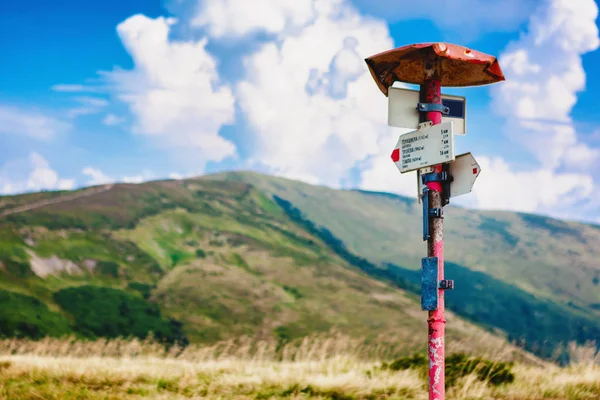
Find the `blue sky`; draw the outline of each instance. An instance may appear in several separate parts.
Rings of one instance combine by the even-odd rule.
[[[363,59],[378,52],[410,43],[441,41],[461,44],[499,57],[508,81],[488,87],[443,90],[468,97],[468,135],[456,139],[458,153],[472,151],[484,168],[472,194],[455,199],[458,204],[471,207],[535,212],[566,218],[600,223],[600,127],[594,117],[599,103],[594,92],[600,89],[598,38],[598,4],[592,0],[460,0],[419,5],[415,2],[352,0],[255,0],[156,0],[60,1],[25,0],[3,2],[0,6],[0,172],[0,192],[8,194],[44,189],[67,189],[113,181],[137,182],[152,179],[195,175],[233,169],[251,169],[325,185],[390,191],[413,196],[416,191],[413,174],[400,175],[389,157],[400,131],[386,126],[386,100],[368,74]]]

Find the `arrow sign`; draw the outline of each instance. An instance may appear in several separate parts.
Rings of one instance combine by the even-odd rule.
[[[471,192],[474,184],[481,171],[481,168],[471,153],[466,153],[456,157],[456,159],[450,164],[449,173],[453,178],[453,180],[450,185],[450,197],[454,197],[469,193]]]
[[[434,165],[450,162],[455,159],[454,148],[453,121],[430,126],[401,135],[397,144],[392,153],[391,157],[401,173],[404,173]]]

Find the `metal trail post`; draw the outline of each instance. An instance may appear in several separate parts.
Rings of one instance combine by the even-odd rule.
[[[505,78],[495,57],[458,45],[447,43],[420,43],[400,47],[377,54],[365,59],[374,80],[384,95],[389,97],[388,125],[397,127],[418,129],[401,135],[391,157],[401,173],[418,170],[421,181],[426,187],[422,194],[424,208],[423,223],[423,240],[427,240],[427,257],[422,259],[421,274],[421,305],[428,315],[429,400],[445,400],[445,312],[444,291],[454,288],[454,281],[444,279],[443,207],[448,203],[450,198],[470,192],[481,169],[470,153],[454,156],[454,134],[466,134],[465,124],[466,106],[453,113],[451,107],[444,104],[441,92],[441,85],[452,87],[479,86],[500,82]],[[394,81],[420,85],[419,102],[414,109],[411,103],[415,101],[412,91],[404,89],[398,98],[398,91],[393,86]],[[442,122],[442,114],[458,123],[462,122],[462,127],[454,132],[454,122]],[[422,125],[418,123],[429,122],[434,126]],[[396,92],[393,99],[389,92]]]
[[[429,376],[429,400],[445,400],[445,329],[444,302],[444,289],[438,289],[438,309],[428,312],[428,346]],[[430,236],[427,241],[427,257],[438,257],[438,276],[440,280],[444,280],[444,252],[443,229],[443,218],[429,218],[429,228]],[[430,79],[420,85],[420,96],[422,102],[433,104],[442,104],[440,79]],[[429,190],[428,198],[429,204],[428,209],[443,208],[442,192],[443,188],[440,182],[428,182],[427,186]],[[434,125],[442,123],[442,114],[438,111],[422,112],[421,117],[422,122],[431,121]],[[442,172],[442,166],[437,164],[434,168],[435,173]]]

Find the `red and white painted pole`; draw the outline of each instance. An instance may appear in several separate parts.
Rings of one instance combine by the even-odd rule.
[[[430,122],[433,126],[442,124],[442,113],[458,122],[462,120],[463,124],[460,134],[465,134],[464,121],[467,106],[455,114],[442,102],[441,85],[459,87],[483,85],[504,81],[504,76],[495,57],[460,46],[447,43],[421,43],[401,47],[380,53],[365,59],[371,74],[381,91],[388,96],[394,82],[402,82],[420,85],[419,102],[414,109],[410,103],[415,100],[410,90],[404,90],[394,102],[390,97],[390,111],[388,125],[418,130],[401,135],[391,158],[402,173],[418,170],[421,178],[426,187],[423,192],[424,216],[423,222],[424,238],[427,242],[427,257],[422,260],[422,280],[421,301],[423,310],[428,310],[429,400],[445,400],[445,290],[454,288],[453,281],[444,279],[443,208],[452,197],[470,192],[480,169],[471,153],[454,156],[454,122],[436,128],[418,123]],[[397,106],[392,113],[393,104]]]
[[[428,312],[428,347],[429,377],[429,400],[445,400],[445,329],[444,302],[444,289],[438,289],[438,309]],[[444,252],[443,229],[443,218],[429,218],[429,229],[430,235],[427,241],[427,257],[438,257],[438,274],[439,280],[444,280]],[[429,79],[420,85],[420,93],[421,101],[430,104],[442,104],[440,79]],[[427,186],[429,190],[428,198],[429,204],[428,209],[443,209],[443,185],[439,182],[428,182]],[[434,125],[442,123],[442,115],[440,111],[422,112],[421,122],[431,121]],[[442,165],[435,165],[433,173],[442,173]]]

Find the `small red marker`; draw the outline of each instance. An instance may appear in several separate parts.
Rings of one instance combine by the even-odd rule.
[[[475,176],[478,172],[478,169],[477,168],[473,168],[473,173]]]
[[[393,162],[398,162],[400,159],[400,149],[396,148],[397,149],[394,149],[391,155]]]

